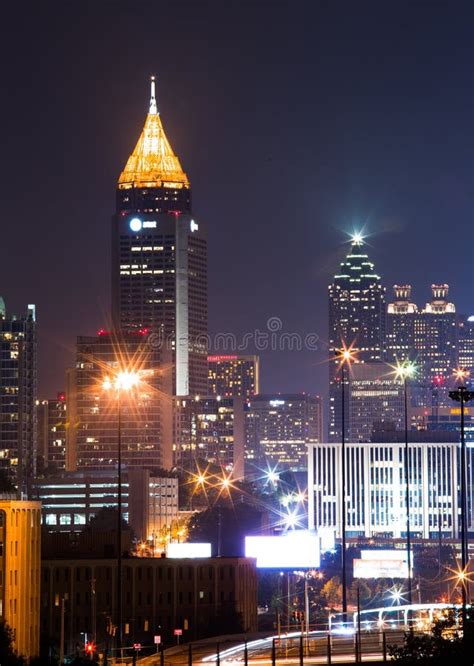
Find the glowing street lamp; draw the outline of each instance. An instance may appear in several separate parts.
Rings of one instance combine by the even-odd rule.
[[[408,604],[412,605],[412,577],[411,554],[411,540],[410,517],[410,481],[409,474],[410,470],[409,459],[408,426],[408,396],[407,381],[415,376],[417,371],[416,365],[408,359],[401,363],[398,360],[395,366],[391,366],[396,379],[403,382],[404,392],[404,423],[405,439],[404,462],[405,484],[406,518],[406,529],[407,533],[406,537],[407,551],[407,566],[408,570],[407,575],[407,596]]]
[[[468,548],[467,513],[466,453],[465,430],[465,404],[474,399],[474,392],[466,388],[465,382],[469,376],[469,372],[464,369],[460,368],[454,371],[455,377],[460,383],[457,389],[449,392],[449,397],[453,400],[460,403],[461,456],[461,554],[461,572],[458,578],[462,584],[462,607],[463,629],[463,639],[466,635],[466,607],[468,595],[469,580],[466,571],[469,563]]]
[[[121,451],[121,393],[129,393],[140,384],[140,378],[138,373],[127,370],[117,372],[113,378],[105,377],[102,383],[102,387],[106,392],[115,391],[117,403],[117,417],[118,421],[117,444],[117,555],[117,625],[118,629],[117,634],[118,649],[120,650],[122,646],[123,633],[122,590],[122,555],[121,532],[122,508],[122,475],[121,470],[122,466]]]
[[[347,618],[347,578],[346,555],[346,504],[345,479],[346,475],[345,470],[346,460],[345,437],[345,382],[346,366],[350,367],[351,363],[356,360],[356,355],[351,344],[348,348],[344,345],[339,349],[336,357],[339,362],[341,370],[341,457],[341,474],[342,478],[341,491],[341,531],[342,543],[341,554],[342,576],[342,619],[344,623]]]

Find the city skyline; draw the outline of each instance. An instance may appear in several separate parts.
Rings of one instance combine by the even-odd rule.
[[[429,283],[448,283],[459,312],[471,313],[470,263],[472,194],[465,176],[472,170],[470,73],[468,65],[472,48],[464,14],[433,7],[428,24],[422,7],[383,8],[368,3],[370,15],[347,9],[347,26],[331,8],[318,7],[303,13],[307,25],[288,7],[279,5],[271,15],[272,33],[258,30],[266,16],[262,8],[248,8],[235,18],[231,10],[216,12],[207,28],[191,9],[184,31],[183,50],[178,57],[171,45],[178,16],[169,8],[163,14],[169,28],[156,43],[146,37],[156,15],[149,7],[137,18],[144,38],[139,50],[130,49],[126,66],[116,76],[109,46],[130,16],[125,5],[117,5],[115,21],[104,40],[96,40],[106,20],[104,9],[78,10],[78,24],[70,26],[67,39],[54,31],[64,17],[60,9],[52,22],[50,7],[40,17],[34,11],[21,22],[25,48],[5,76],[11,103],[2,111],[4,123],[11,128],[5,147],[11,193],[3,214],[16,223],[4,225],[4,247],[19,247],[25,235],[36,249],[20,279],[14,280],[17,253],[3,251],[0,266],[1,291],[10,312],[20,312],[25,302],[34,302],[38,307],[41,397],[50,397],[65,386],[63,369],[71,364],[76,334],[93,334],[105,324],[110,307],[109,289],[108,222],[116,179],[141,127],[149,74],[157,71],[157,96],[169,138],[193,184],[195,212],[209,227],[210,332],[264,329],[269,317],[279,316],[286,331],[316,332],[322,341],[318,352],[262,354],[262,392],[310,391],[325,394],[326,288],[334,266],[345,252],[344,233],[364,227],[384,285],[412,283],[416,303],[425,300]],[[37,177],[26,198],[17,157],[27,153]],[[28,110],[24,98],[33,100],[43,132],[22,132]],[[90,29],[89,56],[83,63],[77,57],[83,27]],[[38,49],[41,53],[38,77],[23,76]],[[232,257],[245,256],[246,269],[235,282]],[[83,268],[83,239],[88,241],[87,270],[80,281],[73,277]],[[421,29],[426,59],[415,58]],[[21,28],[13,29],[2,47],[10,49]],[[422,270],[416,263],[420,249],[429,247]],[[43,197],[54,172],[54,196]],[[237,65],[234,76],[227,82],[221,72]],[[249,49],[240,62],[242,34]],[[384,58],[367,60],[375,47]],[[15,200],[24,201],[20,212],[12,207]],[[403,37],[404,49],[390,50]],[[273,253],[264,252],[270,234]],[[215,39],[204,40],[210,29]]]

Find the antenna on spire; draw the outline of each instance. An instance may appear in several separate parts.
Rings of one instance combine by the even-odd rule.
[[[151,93],[150,97],[149,114],[156,114],[158,113],[155,93],[155,76],[151,76],[150,78],[151,84]]]

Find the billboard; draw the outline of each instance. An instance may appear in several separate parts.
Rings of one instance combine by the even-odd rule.
[[[319,540],[316,533],[308,530],[292,530],[281,536],[245,536],[245,556],[257,559],[257,568],[288,569],[295,569],[318,568],[320,564],[320,557]]]
[[[206,558],[211,557],[211,543],[197,543],[187,542],[185,543],[169,543],[167,549],[167,557],[172,558]]]
[[[393,550],[362,550],[360,559],[353,559],[353,572],[354,578],[399,578],[403,579],[408,577],[408,561],[407,552],[403,550]],[[411,564],[413,567],[413,557]]]

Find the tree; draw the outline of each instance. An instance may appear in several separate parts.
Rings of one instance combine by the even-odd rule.
[[[218,552],[219,530],[220,530],[221,555],[228,556],[244,556],[244,536],[259,532],[261,528],[261,512],[254,507],[243,503],[232,505],[228,502],[219,502],[207,510],[193,515],[190,520],[188,525],[189,541],[200,542],[198,541],[212,542],[214,554]]]
[[[117,529],[117,509],[114,507],[103,507],[90,521],[88,525],[83,529],[83,533],[112,531]],[[122,530],[130,529],[129,525],[122,516],[121,521]]]
[[[334,576],[330,579],[323,585],[321,593],[324,597],[326,601],[328,607],[333,608],[340,606],[342,602],[342,586],[340,580],[338,576]]]
[[[430,634],[416,634],[412,632],[405,633],[404,644],[400,647],[389,647],[389,653],[395,662],[407,666],[414,664],[436,666],[444,666],[455,660],[459,665],[466,664],[472,664],[473,647],[473,622],[471,618],[466,625],[466,640],[463,640],[462,627],[459,623],[459,614],[452,609],[444,616],[434,621]]]
[[[2,619],[0,622],[0,664],[3,666],[22,666],[24,662],[23,658],[17,655],[17,654],[13,647],[13,631]]]

